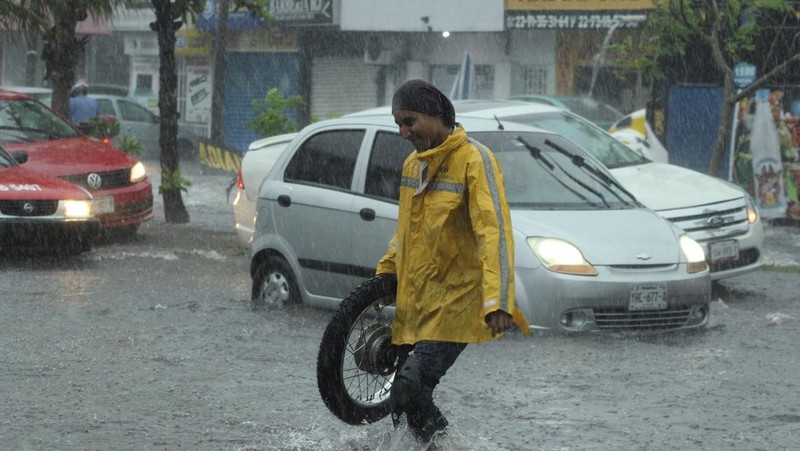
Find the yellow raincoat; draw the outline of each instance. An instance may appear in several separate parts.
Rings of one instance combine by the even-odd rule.
[[[396,273],[398,282],[396,307],[391,340],[395,344],[413,344],[422,340],[474,343],[485,342],[494,339],[483,318],[489,313],[501,309],[513,315],[515,325],[525,334],[529,333],[528,324],[522,312],[514,308],[514,248],[509,209],[505,197],[502,172],[493,154],[484,146],[468,141],[466,131],[458,124],[452,134],[438,147],[421,152],[414,152],[405,160],[400,191],[398,224],[385,255],[378,264],[377,274]]]

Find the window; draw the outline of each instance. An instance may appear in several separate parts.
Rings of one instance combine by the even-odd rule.
[[[322,132],[306,140],[293,156],[286,170],[284,177],[285,181],[323,185],[346,190],[350,190],[355,165],[363,138],[365,134],[365,130],[342,130],[338,131]]]
[[[97,99],[99,110],[99,115],[115,116],[116,118],[117,114],[116,112],[110,99]]]
[[[118,105],[120,109],[120,113],[123,120],[127,121],[142,122],[155,122],[154,115],[141,105],[129,101],[119,100]]]
[[[379,132],[376,136],[370,156],[367,172],[365,190],[366,194],[389,199],[398,200],[402,169],[404,161],[413,149],[411,144],[396,133]]]

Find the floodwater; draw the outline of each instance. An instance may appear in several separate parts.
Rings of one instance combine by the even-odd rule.
[[[228,176],[202,176],[185,171],[194,184],[185,200],[193,221],[188,225],[166,225],[160,212],[157,220],[144,226],[138,241],[104,244],[74,260],[0,260],[0,448],[19,450],[404,450],[416,447],[406,430],[393,430],[389,418],[365,426],[347,426],[327,411],[316,390],[316,357],[320,339],[332,312],[300,307],[251,311],[247,258],[237,246],[224,193]],[[435,399],[452,425],[440,447],[453,450],[795,450],[800,448],[800,352],[800,303],[796,273],[768,271],[724,281],[714,292],[709,329],[701,333],[548,335],[525,338],[515,333],[493,343],[469,346],[435,391]],[[797,228],[769,228],[769,257],[777,263],[793,257],[800,238]]]

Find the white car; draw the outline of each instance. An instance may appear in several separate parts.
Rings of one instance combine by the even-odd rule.
[[[234,212],[235,228],[240,244],[248,249],[251,245],[256,217],[256,203],[259,187],[282,152],[291,141],[298,133],[290,133],[269,137],[252,142],[242,160],[235,183],[236,189],[236,194],[232,203]]]
[[[515,101],[492,100],[453,101],[458,119],[469,117],[494,119],[500,128],[508,121],[536,126],[565,136],[586,150],[603,163],[623,186],[645,205],[679,226],[703,246],[711,271],[711,280],[718,280],[757,270],[763,265],[763,224],[754,203],[746,191],[727,181],[676,165],[655,162],[629,148],[603,130],[582,117],[553,106]],[[385,106],[350,114],[348,117],[388,114],[391,108]]]

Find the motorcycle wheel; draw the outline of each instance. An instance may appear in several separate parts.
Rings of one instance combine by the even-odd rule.
[[[317,359],[317,381],[320,394],[327,408],[341,420],[352,425],[370,423],[380,420],[390,413],[390,392],[397,364],[396,347],[391,344],[391,330],[395,303],[396,283],[394,276],[380,275],[365,281],[345,298],[330,321],[323,335]]]

